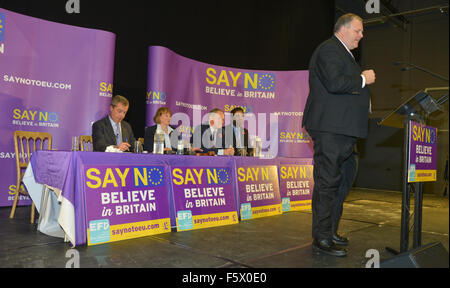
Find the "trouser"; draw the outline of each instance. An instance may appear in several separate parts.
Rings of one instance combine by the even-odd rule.
[[[336,196],[333,204],[332,221],[332,232],[337,234],[340,219],[342,215],[343,209],[343,204],[350,191],[351,188],[355,180],[358,169],[358,155],[356,151],[346,160],[345,160],[342,166],[342,179]]]
[[[357,138],[344,135],[318,131],[308,131],[314,142],[314,187],[312,201],[312,237],[320,241],[326,239],[330,240],[334,232],[333,229],[338,227],[333,227],[333,215],[339,216],[342,212],[342,208],[338,209],[349,192],[339,193],[339,190],[342,183],[343,177],[342,169],[352,162],[347,162],[353,155],[354,148]],[[337,224],[339,219],[334,219]],[[335,211],[334,207],[338,207]]]

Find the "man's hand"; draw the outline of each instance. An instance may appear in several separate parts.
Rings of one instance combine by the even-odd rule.
[[[371,70],[364,70],[362,73],[362,75],[365,77],[366,83],[364,84],[368,85],[373,84],[375,81],[375,74],[374,70],[370,69]]]
[[[121,144],[117,146],[117,148],[124,152],[130,150],[128,149],[132,146],[130,144],[126,142],[122,142]]]
[[[234,147],[233,149],[231,145],[229,148],[224,149],[224,155],[231,156],[235,155],[234,154]]]

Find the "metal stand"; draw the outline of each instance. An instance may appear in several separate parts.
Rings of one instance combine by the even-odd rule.
[[[410,117],[406,117],[404,125],[405,129],[404,144],[403,187],[402,199],[401,222],[400,249],[400,253],[408,251],[409,245],[409,234],[410,230],[409,226],[411,214],[410,211],[410,200],[411,190],[414,190],[414,201],[413,244],[413,249],[421,246],[422,215],[423,197],[423,182],[412,183],[408,183],[408,165],[409,145]],[[393,249],[388,247],[385,249],[394,254],[399,254]]]
[[[410,196],[412,191],[414,191],[413,232],[413,249],[422,245],[421,233],[422,229],[423,186],[423,182],[408,183],[408,176],[409,166],[408,159],[410,145],[409,141],[410,137],[410,121],[412,120],[425,124],[425,120],[429,118],[430,114],[436,111],[444,111],[440,105],[446,101],[440,101],[436,102],[427,92],[428,87],[425,91],[420,91],[381,120],[378,124],[381,125],[395,127],[404,129],[404,148],[403,171],[403,184],[401,214],[400,253],[391,247],[386,247],[387,251],[393,254],[398,254],[408,251],[409,247],[410,220],[412,215],[410,212]]]

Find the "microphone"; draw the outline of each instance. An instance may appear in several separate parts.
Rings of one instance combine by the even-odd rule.
[[[401,64],[404,65],[406,65],[406,67],[403,67],[399,70],[403,71],[407,71],[412,69],[416,69],[424,72],[435,77],[445,81],[449,83],[449,79],[441,75],[428,70],[424,68],[411,63],[404,62],[398,61],[394,61],[392,65],[397,66]]]

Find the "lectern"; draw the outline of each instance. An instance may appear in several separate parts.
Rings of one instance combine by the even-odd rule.
[[[428,88],[420,91],[387,115],[377,124],[381,125],[400,128],[404,128],[404,148],[402,198],[400,248],[400,253],[407,252],[409,245],[410,200],[410,193],[414,190],[415,198],[414,204],[413,241],[413,249],[422,245],[421,241],[422,219],[422,203],[423,181],[433,181],[433,172],[427,170],[427,173],[421,173],[425,176],[428,172],[430,178],[424,180],[419,177],[415,178],[415,166],[411,164],[410,153],[414,154],[417,151],[410,151],[411,146],[412,136],[429,141],[429,142],[436,141],[437,133],[430,129],[427,130],[419,128],[414,131],[414,135],[411,135],[412,128],[421,127],[435,115],[444,111],[441,105],[448,100],[448,93],[446,98],[441,97],[437,100],[432,97],[428,92],[432,90],[448,90],[448,87],[441,88]],[[420,161],[425,163],[434,161],[428,156],[415,156]],[[399,254],[394,250],[387,247],[386,249],[395,254]],[[437,151],[425,151],[424,154],[431,154]],[[418,147],[418,152],[423,152],[419,151],[424,147]]]

